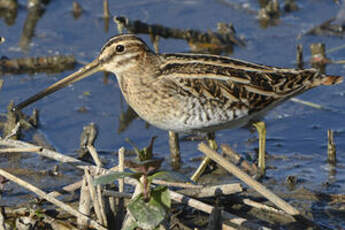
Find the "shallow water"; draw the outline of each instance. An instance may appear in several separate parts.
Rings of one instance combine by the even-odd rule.
[[[231,0],[209,1],[204,0],[174,1],[160,1],[156,0],[138,1],[123,1],[109,1],[111,14],[116,16],[123,15],[132,20],[141,20],[150,24],[160,24],[170,27],[184,29],[211,30],[216,31],[217,22],[233,23],[238,35],[245,37],[247,46],[243,48],[235,47],[232,57],[274,66],[295,67],[296,45],[303,44],[306,59],[310,55],[309,44],[322,41],[328,49],[343,45],[343,38],[328,36],[303,36],[297,40],[297,36],[335,15],[340,8],[332,1],[326,0],[317,1],[309,0],[299,3],[299,11],[282,15],[277,25],[263,28],[252,12],[260,9],[257,1]],[[304,93],[299,98],[331,108],[333,112],[316,109],[289,101],[270,112],[265,118],[267,129],[267,153],[276,156],[286,156],[286,159],[273,159],[268,161],[268,165],[276,168],[267,171],[267,177],[273,178],[281,185],[288,175],[296,175],[301,183],[296,186],[304,186],[312,190],[328,193],[345,193],[345,168],[345,124],[344,120],[345,96],[345,83],[331,87],[321,87]],[[102,72],[93,76],[64,89],[38,102],[23,111],[30,113],[33,107],[40,109],[40,130],[59,151],[75,156],[75,150],[79,148],[79,135],[84,125],[94,121],[97,125],[99,133],[95,146],[98,150],[108,152],[115,151],[122,146],[131,148],[124,138],[128,137],[139,146],[146,146],[152,136],[159,136],[155,144],[155,152],[166,158],[165,164],[169,166],[169,153],[167,133],[154,127],[147,128],[145,122],[137,118],[125,132],[118,134],[120,112],[127,108],[114,76],[110,76],[106,84]],[[19,45],[24,23],[28,13],[25,7],[26,1],[19,1],[21,5],[13,25],[8,25],[1,19],[0,24],[1,35],[6,38],[6,42],[0,45],[1,55],[11,58],[31,56],[45,56],[55,54],[73,54],[80,63],[86,63],[92,61],[108,38],[118,33],[114,22],[110,21],[109,32],[105,31],[104,21],[102,17],[103,7],[100,1],[81,1],[84,12],[77,20],[71,14],[72,5],[71,1],[50,1],[36,26],[34,35],[26,50],[21,49]],[[9,101],[13,100],[17,103],[83,66],[79,64],[73,71],[68,71],[58,74],[9,75],[0,76],[5,82],[0,94],[0,113],[5,113]],[[228,143],[241,153],[253,153],[257,145],[256,134],[252,134],[245,128],[218,132],[216,137],[219,143]],[[1,155],[0,168],[25,168],[39,170],[45,170],[53,167],[54,162],[40,159],[32,154],[9,161]],[[334,129],[338,162],[333,175],[327,162],[327,129]],[[50,190],[73,181],[78,176],[70,172],[60,180],[29,179],[26,172],[22,175],[42,188]],[[198,164],[189,160],[202,155],[196,149],[198,142],[182,142],[181,146],[184,168],[195,167]],[[159,47],[162,52],[189,52],[189,46],[184,40],[160,39]],[[341,218],[318,215],[320,209],[328,207],[323,204],[316,204],[312,206],[319,223],[335,227],[345,223]],[[327,73],[345,76],[344,65],[327,65]],[[5,198],[0,203],[15,204],[23,191],[19,189],[17,194]],[[337,60],[344,59],[344,51],[340,50],[327,55],[330,59]],[[108,166],[114,164],[116,155],[110,153],[102,155],[108,162]],[[139,35],[151,46],[149,35]],[[76,110],[84,105],[89,112],[81,113]],[[274,186],[275,190],[287,191],[284,186]]]

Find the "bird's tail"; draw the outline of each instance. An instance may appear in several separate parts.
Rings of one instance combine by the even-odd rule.
[[[341,76],[333,76],[329,75],[327,76],[325,75],[321,80],[320,85],[327,85],[325,86],[331,85],[338,84],[342,82],[343,81],[343,77]]]

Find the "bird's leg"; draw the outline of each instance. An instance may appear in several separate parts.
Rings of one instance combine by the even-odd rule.
[[[171,159],[171,165],[174,170],[178,170],[180,167],[181,160],[180,149],[179,143],[178,134],[172,131],[169,131],[169,143]]]
[[[266,135],[266,130],[265,123],[262,121],[258,122],[253,123],[253,125],[257,130],[259,138],[259,144],[258,163],[258,167],[260,171],[260,174],[263,175],[265,171],[265,161]]]
[[[196,182],[204,171],[209,163],[211,162],[211,160],[210,158],[206,156],[201,163],[198,168],[194,173],[191,178],[192,181]],[[207,138],[208,144],[212,149],[216,151],[218,148],[217,144],[215,140],[215,133],[213,132],[209,133],[207,133]]]

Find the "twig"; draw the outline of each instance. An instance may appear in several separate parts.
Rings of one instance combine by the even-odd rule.
[[[3,208],[0,207],[0,230],[7,230],[5,222],[5,218],[3,212]]]
[[[238,163],[241,167],[243,169],[251,175],[255,175],[257,172],[257,166],[253,163],[249,162],[241,157],[238,153],[233,150],[230,146],[223,144],[220,145],[222,152],[229,156],[231,161],[235,164],[238,165]]]
[[[50,196],[46,193],[38,188],[15,176],[9,173],[2,169],[0,169],[0,175],[1,175],[21,186],[28,190],[29,190],[36,194],[42,198],[52,203],[70,214],[78,218],[83,219],[89,223],[91,227],[102,230],[106,230],[106,228],[98,223],[92,219],[82,214],[78,211],[69,206],[53,197]]]
[[[10,139],[12,137],[17,136],[21,126],[21,123],[19,122],[17,122],[15,126],[11,131],[10,133],[6,135],[4,139]]]
[[[197,198],[212,197],[218,195],[229,195],[235,193],[241,192],[243,191],[242,187],[240,183],[237,183],[233,184],[226,184],[222,185],[208,186],[203,188],[197,189],[189,189],[179,190],[178,192],[183,194],[189,196]]]
[[[120,172],[124,172],[124,155],[125,149],[122,147],[121,147],[118,152],[118,171]],[[119,192],[124,192],[124,180],[125,179],[121,178],[119,180],[118,178],[119,186]]]
[[[108,0],[103,0],[103,6],[104,10],[103,13],[104,11],[103,16],[105,18],[109,18],[110,16],[109,7]]]
[[[108,227],[108,222],[106,214],[105,205],[105,204],[102,194],[102,189],[101,185],[97,185],[96,188],[98,201],[100,208],[101,213],[103,222],[103,226],[104,225]]]
[[[316,109],[327,109],[321,105],[307,101],[296,98],[290,98],[291,101],[302,104],[308,106],[309,106]]]
[[[84,169],[86,168],[92,170],[93,172],[96,170],[100,170],[104,172],[106,171],[105,169],[89,165],[89,164],[80,160],[74,158],[54,151],[44,148],[39,152],[34,152],[42,156],[64,163],[68,163],[72,165],[77,168],[85,170]],[[0,138],[0,145],[10,146],[15,147],[21,147],[19,148],[25,147],[29,147],[33,148],[36,147],[41,147],[25,142],[16,140],[12,140],[8,139],[8,140]]]
[[[82,181],[82,184],[80,192],[79,208],[79,212],[87,216],[91,215],[90,214],[91,209],[90,202],[91,204],[91,199],[88,187],[87,188],[87,184],[86,177],[84,177]],[[86,229],[87,225],[87,221],[86,223],[85,220],[78,218],[77,220],[77,224],[80,229]]]
[[[287,214],[283,211],[266,205],[249,199],[243,199],[243,203],[249,206],[269,211],[282,215],[286,215]]]
[[[93,205],[97,218],[99,222],[104,223],[102,217],[100,206],[98,200],[98,199],[95,188],[93,185],[92,179],[90,174],[87,169],[84,170],[86,178],[88,185],[88,187],[90,195]]]
[[[99,167],[103,167],[103,165],[95,148],[93,145],[87,145],[87,148],[94,161],[98,168]]]
[[[259,144],[258,161],[258,167],[261,175],[264,175],[266,167],[265,159],[266,151],[266,127],[264,122],[262,121],[257,122],[253,123],[253,125],[257,130],[257,131],[259,138]]]
[[[327,133],[328,135],[328,162],[333,165],[337,164],[336,163],[336,148],[334,139],[333,130],[329,129]]]
[[[181,158],[179,142],[178,133],[172,132],[174,131],[169,131],[169,141],[171,165],[174,170],[176,170],[180,168],[181,166]]]
[[[264,186],[258,182],[253,179],[236,166],[221,156],[216,152],[203,143],[200,143],[198,149],[201,151],[209,157],[227,170],[234,175],[244,182],[249,186],[253,188],[258,192],[276,205],[287,213],[291,215],[298,215],[299,213],[300,212],[285,201],[280,198]]]
[[[205,187],[206,186],[201,185],[197,185],[188,183],[178,182],[171,182],[158,179],[154,179],[152,182],[152,183],[160,185],[164,185],[170,187],[188,188],[191,189],[201,189]]]
[[[42,147],[24,147],[20,148],[2,148],[0,149],[0,153],[13,152],[11,153],[26,152],[38,152],[42,151]]]
[[[72,192],[78,189],[82,186],[82,181],[84,180],[81,180],[72,184],[67,185],[61,188],[63,189],[60,189],[66,192]],[[54,191],[47,194],[51,196],[53,197],[56,197],[62,195],[62,193],[58,191]]]

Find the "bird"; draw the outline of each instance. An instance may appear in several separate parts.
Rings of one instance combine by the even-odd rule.
[[[13,110],[20,110],[32,103],[68,85],[100,71],[106,71],[115,74],[122,93],[127,102],[141,118],[150,124],[164,130],[172,131],[178,133],[212,133],[219,130],[244,126],[250,121],[260,119],[270,110],[292,97],[318,86],[339,84],[344,78],[340,76],[326,75],[315,69],[298,69],[274,67],[245,61],[229,57],[216,55],[187,53],[154,53],[143,40],[134,34],[120,34],[112,37],[105,43],[96,59],[76,72],[66,77],[15,106]]]

